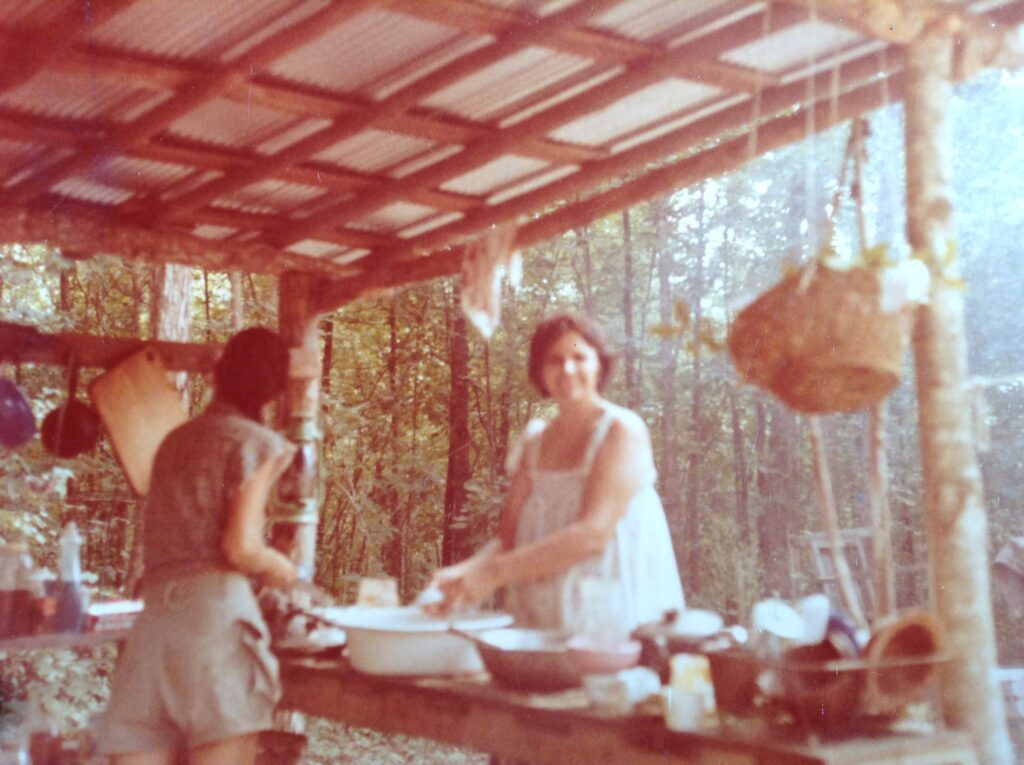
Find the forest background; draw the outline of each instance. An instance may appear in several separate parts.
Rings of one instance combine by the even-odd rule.
[[[801,596],[820,589],[808,557],[790,558],[790,541],[820,529],[805,422],[761,391],[741,385],[723,346],[729,322],[740,306],[818,250],[829,214],[835,214],[835,248],[851,258],[859,249],[854,200],[844,188],[838,210],[830,210],[849,130],[848,124],[752,161],[739,171],[633,208],[524,252],[524,280],[517,290],[505,289],[502,325],[487,343],[460,314],[457,280],[438,280],[343,308],[322,319],[323,501],[317,555],[317,582],[345,601],[361,576],[395,576],[404,597],[410,597],[442,561],[463,558],[494,531],[507,480],[503,465],[509,447],[528,419],[551,413],[526,380],[526,357],[532,325],[558,309],[585,310],[605,323],[621,354],[607,397],[639,412],[651,428],[663,499],[689,605],[714,609],[732,623],[745,623],[752,604],[766,595]],[[1022,273],[1017,260],[1024,236],[1024,78],[994,73],[957,89],[954,106],[956,252],[963,266],[975,430],[990,517],[990,553],[1023,528],[1024,350],[1020,317]],[[134,566],[133,531],[139,509],[106,443],[75,460],[56,460],[35,440],[0,462],[0,540],[29,542],[38,566],[56,570],[56,539],[64,523],[74,519],[85,534],[83,567],[97,593],[121,596]],[[75,262],[41,246],[0,248],[0,316],[47,331],[149,337],[154,279],[153,266],[104,257]],[[900,606],[928,604],[920,466],[912,362],[907,358],[905,379],[889,401],[888,453]],[[30,687],[68,728],[82,726],[104,701],[111,656],[63,652],[0,656],[0,711],[15,712]],[[902,110],[895,104],[872,113],[861,195],[869,245],[887,243],[890,254],[906,257]],[[273,279],[194,272],[192,339],[219,342],[229,337],[240,306],[245,325],[276,326],[277,299]],[[841,522],[847,529],[868,526],[866,414],[832,415],[823,421]],[[65,370],[56,367],[4,365],[2,375],[15,381],[31,400],[38,420],[66,398]],[[1023,663],[1019,624],[1012,624],[997,603],[997,635],[1002,663]],[[208,397],[208,381],[194,375],[189,389],[194,412]],[[81,398],[96,370],[86,370],[79,385]]]

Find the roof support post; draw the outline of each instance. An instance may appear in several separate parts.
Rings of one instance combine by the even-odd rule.
[[[924,258],[932,274],[930,302],[918,311],[913,338],[919,411],[926,522],[933,599],[954,658],[943,674],[942,703],[949,724],[969,731],[983,765],[1009,765],[1014,758],[1007,732],[1002,697],[995,672],[996,658],[987,551],[987,519],[966,394],[966,353],[963,292],[960,287],[953,238],[950,168],[951,151],[949,106],[952,96],[951,72],[953,47],[950,34],[928,29],[906,47],[906,130],[908,237],[913,250]]]
[[[279,544],[295,544],[293,556],[302,572],[312,574],[315,562],[316,538],[321,496],[321,450],[322,436],[319,423],[320,393],[319,372],[318,312],[314,300],[314,278],[308,274],[286,273],[279,280],[279,331],[289,346],[291,355],[288,386],[279,404],[278,420],[288,436],[299,447],[295,460],[282,477],[279,485],[274,534]]]

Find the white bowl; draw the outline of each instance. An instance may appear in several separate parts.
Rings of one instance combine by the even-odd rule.
[[[347,634],[348,657],[353,668],[365,673],[379,675],[413,675],[470,673],[484,671],[484,666],[476,647],[469,641],[449,632],[451,626],[464,632],[474,632],[510,625],[514,619],[511,615],[502,613],[482,613],[462,616],[452,620],[433,617],[414,607],[349,607],[323,609],[318,613],[325,619],[344,628]]]

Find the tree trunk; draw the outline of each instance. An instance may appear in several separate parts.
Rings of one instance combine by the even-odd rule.
[[[949,76],[952,60],[952,40],[947,36],[926,34],[906,47],[906,118],[908,239],[913,249],[926,256],[933,278],[929,304],[919,310],[913,336],[925,494],[926,525],[934,599],[955,661],[944,665],[942,702],[948,722],[970,732],[983,765],[1008,765],[1014,759],[1007,731],[1003,700],[995,670],[996,658],[987,551],[987,521],[979,469],[973,445],[968,401],[965,390],[966,348],[964,329],[964,292],[956,286],[960,274],[954,258],[948,256],[953,236],[950,179],[949,105],[952,98]]]
[[[661,468],[660,473],[663,477],[663,500],[668,521],[673,531],[677,560],[688,562],[687,552],[690,540],[685,538],[685,527],[682,509],[676,416],[676,358],[677,338],[667,337],[659,342],[659,357],[661,369],[660,387],[662,416],[659,431],[661,450]],[[659,320],[662,326],[672,325],[674,305],[671,280],[674,263],[669,242],[669,204],[666,198],[651,204],[651,211],[655,219]],[[684,574],[684,581],[689,581],[694,572],[686,570]]]
[[[700,534],[701,506],[700,493],[700,477],[703,453],[703,407],[701,333],[703,326],[702,301],[704,288],[703,281],[703,265],[706,231],[704,189],[702,184],[698,199],[698,233],[693,271],[693,289],[691,295],[692,316],[690,341],[692,346],[691,379],[690,444],[688,452],[688,476],[685,514],[688,557],[687,567],[690,588],[695,592],[699,592],[701,588],[700,554],[702,549]]]
[[[386,446],[382,451],[393,467],[397,467],[398,463],[399,404],[400,398],[398,375],[399,354],[397,301],[392,301],[389,306],[388,318],[389,340],[389,349],[386,366],[388,386],[389,416],[388,440]],[[400,584],[404,563],[404,542],[403,538],[404,524],[402,501],[393,485],[378,481],[377,486],[380,491],[378,500],[389,517],[390,533],[383,546],[382,553],[384,568],[389,575],[398,579]],[[383,462],[381,462],[378,478],[383,477]]]
[[[237,332],[244,326],[244,302],[242,273],[239,271],[231,271],[230,276],[231,294],[230,298],[231,318],[231,326],[232,332]]]
[[[577,270],[584,306],[584,311],[589,317],[594,315],[593,291],[592,286],[592,260],[590,247],[589,228],[584,227],[575,230],[576,242],[576,251],[581,263],[581,271]]]
[[[770,422],[764,427],[767,434],[764,457],[759,466],[759,491],[761,503],[757,521],[760,557],[765,573],[765,585],[768,592],[787,597],[792,596],[788,570],[788,541],[792,526],[791,516],[796,503],[798,437],[798,425],[795,415],[779,403],[772,407]]]
[[[466,484],[470,478],[469,387],[469,350],[466,320],[455,299],[451,304],[449,355],[450,379],[449,412],[449,439],[447,473],[445,492],[443,540],[442,545],[442,565],[449,565],[465,557],[464,515],[467,495]]]
[[[637,342],[634,329],[633,262],[633,250],[630,213],[629,209],[623,209],[622,214],[623,250],[624,271],[623,276],[623,301],[624,327],[623,362],[627,404],[628,409],[634,410],[639,407],[640,397],[637,381],[636,368]]]

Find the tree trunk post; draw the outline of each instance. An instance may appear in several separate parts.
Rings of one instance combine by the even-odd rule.
[[[944,671],[942,693],[944,712],[950,724],[970,732],[982,765],[1008,765],[1014,758],[1007,730],[1002,696],[996,674],[996,653],[990,592],[986,513],[965,388],[966,360],[963,295],[952,245],[953,230],[950,173],[949,104],[951,100],[952,41],[948,35],[925,32],[906,47],[906,131],[908,238],[913,249],[927,260],[932,276],[930,302],[918,311],[913,340],[915,359],[928,546],[933,598],[954,659]]]
[[[319,359],[318,313],[313,298],[315,283],[310,275],[289,273],[282,276],[279,282],[279,331],[291,350],[289,380],[284,394],[278,405],[278,420],[288,436],[300,448],[296,460],[283,477],[274,519],[275,536],[286,544],[294,539],[294,558],[301,571],[312,574],[315,565],[316,539],[320,500],[320,447],[322,436],[319,423],[321,365]]]

